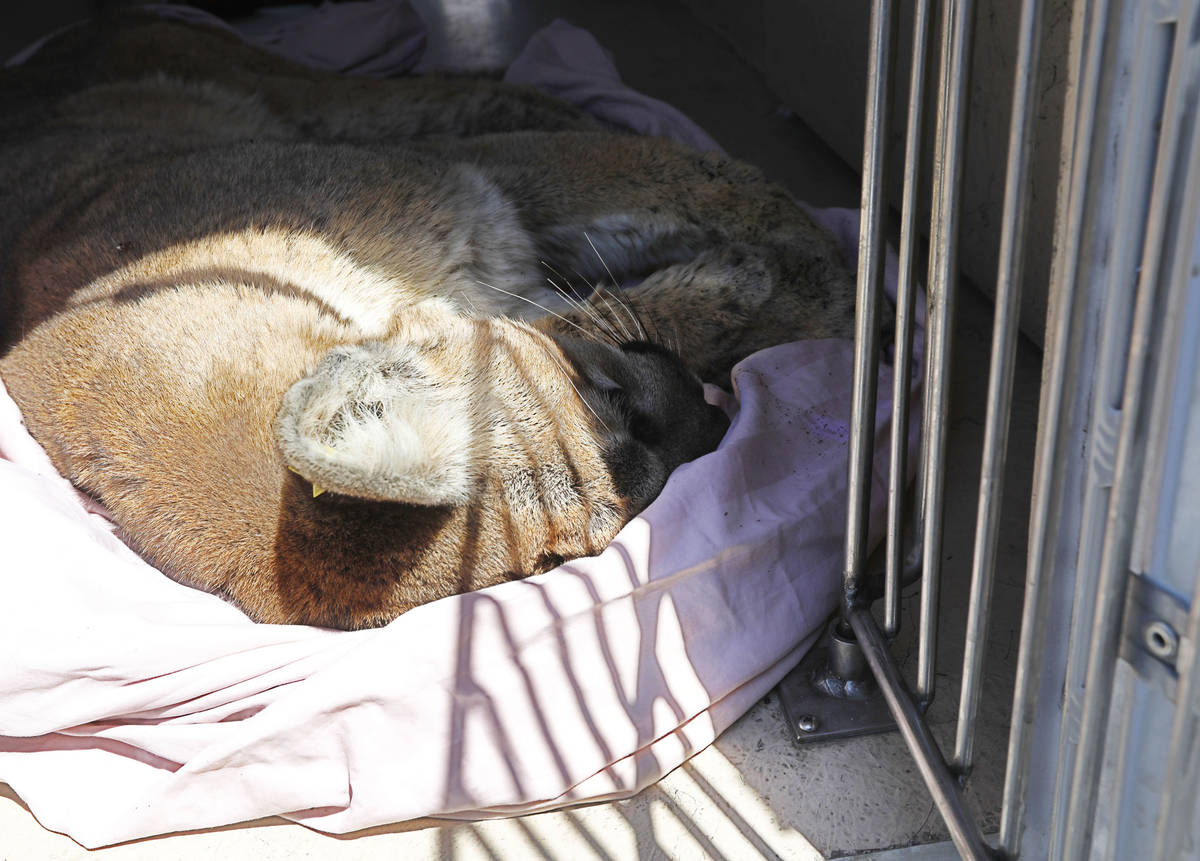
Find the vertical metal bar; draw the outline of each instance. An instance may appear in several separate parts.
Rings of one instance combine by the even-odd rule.
[[[1001,238],[992,347],[971,586],[963,661],[962,682],[953,763],[960,772],[969,772],[973,761],[975,729],[982,679],[995,568],[1018,329],[1029,174],[1028,165],[1033,142],[1032,127],[1042,16],[1042,0],[1024,0],[1020,17]]]
[[[855,356],[848,473],[848,501],[842,612],[843,621],[847,620],[850,608],[856,603],[867,555],[868,524],[878,375],[879,332],[878,309],[884,263],[883,224],[886,209],[884,175],[888,121],[888,99],[890,73],[892,0],[874,0],[870,20],[867,103],[865,131],[857,284]]]
[[[957,234],[969,68],[969,47],[973,14],[973,0],[947,0],[944,6],[942,25],[941,78],[939,89],[938,138],[935,160],[934,222],[931,229],[930,296],[933,314],[928,327],[926,436],[928,443],[924,464],[923,491],[926,500],[923,539],[923,579],[918,650],[917,694],[924,702],[932,699],[934,693],[935,661],[942,536],[944,474],[949,396],[949,365],[954,301],[957,290]]]
[[[1125,412],[1120,433],[1112,493],[1108,508],[1087,668],[1079,738],[1071,781],[1070,800],[1066,823],[1063,858],[1082,859],[1089,855],[1092,827],[1108,717],[1128,570],[1127,565],[1133,524],[1136,481],[1131,472],[1137,469],[1134,460],[1139,460],[1137,424],[1143,373],[1148,344],[1149,313],[1153,290],[1144,282],[1140,287],[1124,399]]]
[[[915,322],[916,272],[916,252],[919,237],[916,222],[918,207],[926,70],[932,18],[930,10],[931,0],[917,0],[914,11],[912,61],[907,122],[896,307],[896,338],[892,388],[893,400],[890,448],[883,631],[889,637],[895,637],[899,627],[899,603],[900,581],[904,567],[903,515],[908,463],[909,404]]]
[[[982,838],[980,830],[963,803],[958,786],[946,766],[938,747],[888,653],[887,645],[868,608],[856,607],[850,615],[851,626],[890,708],[904,739],[949,830],[956,847],[963,858],[985,860],[995,856]]]
[[[1200,653],[1197,648],[1200,643],[1200,578],[1198,578],[1184,639],[1193,645],[1181,654],[1178,668],[1180,679],[1175,717],[1167,760],[1168,770],[1165,780],[1154,855],[1155,861],[1167,861],[1186,857],[1189,847],[1194,851],[1197,828],[1195,821],[1196,796],[1200,789],[1200,744],[1195,743],[1200,734]]]
[[[1165,105],[1176,105],[1175,110],[1165,110],[1155,161],[1156,169],[1139,275],[1133,327],[1121,404],[1122,418],[1105,530],[1081,716],[1080,733],[1071,782],[1071,803],[1067,816],[1063,854],[1066,859],[1083,858],[1089,853],[1108,717],[1132,538],[1140,470],[1145,444],[1142,431],[1141,403],[1147,384],[1145,373],[1154,339],[1155,313],[1170,198],[1177,177],[1175,171],[1176,153],[1180,145],[1181,73],[1191,27],[1178,27]]]
[[[1040,674],[1043,664],[1052,595],[1051,589],[1055,549],[1054,537],[1060,515],[1062,474],[1057,456],[1067,446],[1070,424],[1065,419],[1066,392],[1075,379],[1072,324],[1079,287],[1077,282],[1087,184],[1092,152],[1090,144],[1096,122],[1096,107],[1109,0],[1094,0],[1084,12],[1088,34],[1080,59],[1079,88],[1074,106],[1066,111],[1065,139],[1070,140],[1070,175],[1055,266],[1045,374],[1039,408],[1039,424],[1030,519],[1028,561],[1002,807],[999,848],[1006,857],[1019,856]]]

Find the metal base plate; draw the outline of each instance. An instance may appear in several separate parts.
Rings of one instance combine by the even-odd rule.
[[[834,697],[815,685],[815,681],[825,668],[828,652],[828,633],[826,633],[795,668],[780,682],[776,689],[790,730],[798,743],[825,741],[893,730],[897,728],[881,691],[874,685],[863,698]]]

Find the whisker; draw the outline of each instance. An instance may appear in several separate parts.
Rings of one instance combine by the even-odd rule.
[[[621,295],[614,291],[607,291],[612,297],[619,307],[623,308],[643,340],[649,340],[648,335],[642,325],[641,321],[625,298]]]
[[[585,230],[584,235],[608,274],[614,290],[608,290],[602,287],[596,287],[597,290],[612,297],[628,314],[635,328],[641,335],[644,340],[649,338],[639,319],[632,313],[630,309],[615,292],[619,286],[617,280],[595,244]]]
[[[609,289],[601,285],[597,285],[596,291],[601,297],[607,301],[606,297],[610,297],[617,306],[622,310],[633,325],[633,331],[644,340],[646,335],[639,322],[628,306],[618,291]],[[630,340],[633,340],[635,336],[624,326],[623,322],[618,319],[621,324],[623,330],[630,336]]]
[[[593,292],[596,290],[596,284],[589,279],[576,268],[572,267],[572,270],[578,278],[586,283]]]
[[[617,284],[617,280],[600,253],[597,247],[585,230],[583,233],[589,244],[604,267],[609,276],[611,282],[615,285]]]
[[[546,261],[539,261],[548,269],[558,275],[567,285],[576,299],[579,307],[591,316],[595,323],[602,329],[604,334],[618,347],[621,341],[616,331],[609,322],[600,316],[594,304],[585,297],[579,293],[570,279]],[[587,278],[575,270],[576,275],[591,287],[594,294],[596,290],[595,285],[590,283]],[[562,297],[567,298],[557,283],[548,278],[551,284],[558,288]]]
[[[557,295],[568,303],[571,309],[587,313],[586,310],[582,304],[572,296],[560,285],[551,278],[547,276],[545,279],[554,289]]]
[[[623,298],[627,305],[638,321],[639,327],[644,334],[646,340],[663,345],[664,346],[657,323],[653,316],[649,317],[650,327],[654,329],[654,338],[652,339],[649,334],[646,327],[644,314],[645,308],[636,303],[632,296],[626,295]]]
[[[608,308],[613,322],[620,326],[621,331],[625,334],[627,340],[632,341],[636,339],[613,310],[607,298],[609,291],[604,290],[599,284],[593,285],[594,292],[599,295],[602,300]],[[615,287],[616,280],[611,271],[588,234],[585,230],[583,234],[604,267]]]
[[[577,395],[581,402],[604,428],[611,433],[611,429],[608,426],[583,396],[575,384],[569,373],[563,367],[547,348],[546,354],[553,364],[558,368]]]
[[[541,264],[566,283],[575,297],[581,302],[586,302],[586,297],[582,296],[574,286],[570,279],[553,266],[544,260],[540,260]],[[576,275],[586,282],[588,280],[576,271]]]
[[[593,335],[574,322],[533,300],[515,293],[506,290],[476,279],[476,283],[488,288],[509,296],[519,299],[528,303],[574,327],[586,336],[592,339]]]
[[[477,307],[467,292],[460,288],[457,292],[458,297],[468,306],[473,315],[478,316],[479,312]]]
[[[633,335],[613,309],[608,300],[608,291],[604,290],[601,286],[597,285],[594,289],[594,295],[598,296],[605,306],[609,315],[608,322],[616,332],[616,327],[619,327],[620,333],[624,335],[623,340],[628,341],[636,340]]]
[[[597,315],[590,305],[585,302],[578,300],[567,294],[563,288],[552,279],[547,277],[547,281],[552,285],[563,299],[572,307],[582,313],[597,326],[600,334],[615,344],[618,342],[603,319]]]
[[[578,278],[587,283],[592,292],[589,302],[594,309],[600,310],[598,306],[593,300],[597,298],[604,303],[609,316],[605,324],[611,332],[616,345],[633,340],[632,336],[621,320],[616,314],[607,298],[612,293],[603,288],[597,283],[590,280],[577,269],[571,269]],[[614,321],[620,327],[620,331],[613,325]]]

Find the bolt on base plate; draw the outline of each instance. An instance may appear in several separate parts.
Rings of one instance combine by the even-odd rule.
[[[830,740],[896,730],[896,726],[881,691],[872,681],[868,670],[866,683],[838,684],[846,680],[830,679],[829,667],[831,648],[844,648],[844,644],[831,643],[835,622],[801,661],[775,688],[794,739],[799,743]]]

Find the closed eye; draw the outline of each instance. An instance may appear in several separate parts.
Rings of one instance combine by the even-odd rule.
[[[652,446],[660,443],[662,436],[661,429],[649,416],[640,412],[634,412],[630,417],[628,425],[630,434],[638,441],[646,445]]]

